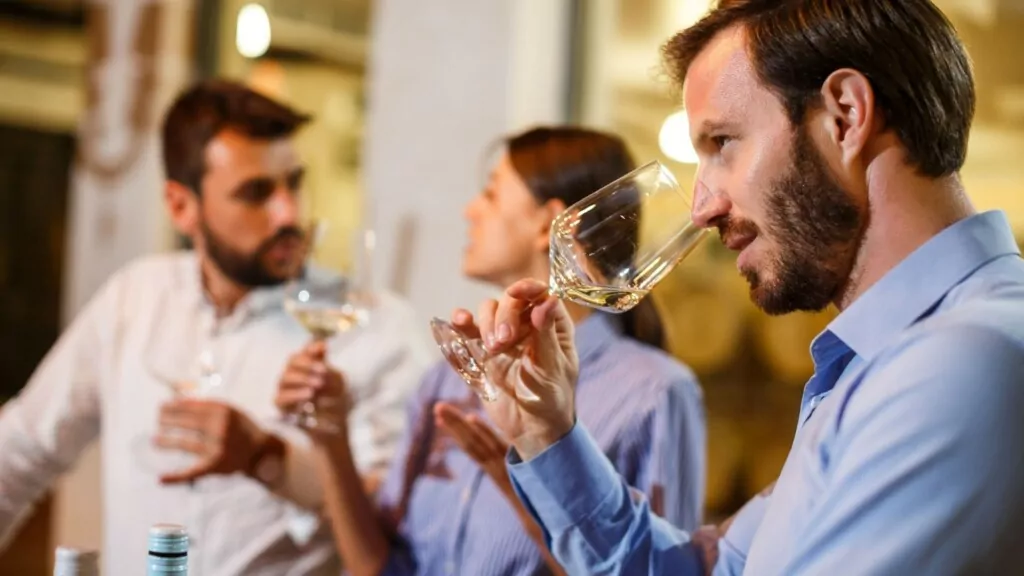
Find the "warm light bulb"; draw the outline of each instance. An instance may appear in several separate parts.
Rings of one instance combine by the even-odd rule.
[[[267,52],[271,42],[271,29],[269,17],[264,7],[258,4],[247,4],[241,8],[238,14],[236,29],[236,46],[239,53],[243,56],[249,58],[258,58]]]
[[[666,118],[659,132],[659,145],[663,154],[675,161],[687,164],[698,164],[698,158],[690,139],[688,118],[685,111],[677,111]]]

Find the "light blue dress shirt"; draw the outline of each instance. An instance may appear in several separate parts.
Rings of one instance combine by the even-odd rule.
[[[719,559],[712,569],[715,575],[880,575],[1024,574],[1024,298],[1024,265],[1004,213],[986,212],[954,224],[915,251],[838,316],[811,345],[816,372],[805,388],[796,438],[773,492],[745,505],[718,546]],[[684,576],[703,574],[703,557],[689,535],[652,514],[644,497],[627,488],[595,446],[581,422],[567,436],[527,463],[510,453],[511,474],[516,490],[543,528],[556,556],[571,574],[668,574]]]
[[[459,449],[453,438],[434,425],[433,407],[440,400],[485,417],[480,402],[449,364],[442,362],[426,375],[419,390],[408,403],[408,427],[379,495],[381,511],[395,523],[398,532],[384,574],[388,576],[520,576],[550,574],[539,548],[528,535],[509,500],[473,459]],[[693,372],[667,354],[621,334],[613,317],[597,312],[580,323],[575,331],[581,367],[577,398],[577,416],[588,428],[600,453],[628,483],[646,496],[665,517],[686,530],[698,527],[704,495],[705,459],[705,425],[702,394]]]

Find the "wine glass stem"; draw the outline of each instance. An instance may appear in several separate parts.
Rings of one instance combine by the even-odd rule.
[[[316,420],[317,416],[316,403],[312,400],[308,400],[300,407],[300,414],[308,419]],[[323,342],[325,346],[325,357],[326,355],[326,347],[327,335],[320,333],[311,334],[315,343],[319,343]]]

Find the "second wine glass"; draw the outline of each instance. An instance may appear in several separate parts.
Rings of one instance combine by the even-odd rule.
[[[150,351],[155,355],[146,359],[144,368],[148,376],[171,393],[172,398],[185,398],[206,399],[218,397],[222,384],[222,377],[212,351],[204,348],[194,358],[168,357],[157,352],[173,348],[168,346]],[[192,452],[159,448],[153,445],[154,431],[150,431],[133,439],[132,448],[137,462],[144,470],[160,475],[183,471],[194,465],[200,458]],[[173,435],[182,433],[172,429],[166,432]],[[186,438],[191,436],[185,432]]]
[[[370,295],[364,292],[365,288],[353,280],[352,275],[346,276],[332,271],[311,267],[308,262],[299,276],[285,287],[285,309],[311,336],[316,341],[328,341],[336,335],[367,325],[370,318]],[[329,432],[337,432],[338,424],[318,414],[315,401],[303,403],[299,410],[286,416],[292,423],[303,427],[318,429]],[[308,253],[312,254],[324,234],[325,228],[323,222],[316,222],[307,227]]]
[[[706,237],[708,230],[695,225],[691,218],[692,195],[686,193],[669,171],[657,161],[652,161],[623,176],[569,207],[555,218],[551,225],[549,255],[549,293],[563,300],[611,313],[622,313],[632,308]],[[495,401],[499,392],[488,376],[491,357],[480,339],[467,336],[445,320],[434,318],[431,323],[434,338],[446,358],[472,389],[485,401]]]

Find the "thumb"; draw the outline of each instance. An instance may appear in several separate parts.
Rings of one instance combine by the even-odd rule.
[[[536,330],[534,356],[535,364],[546,369],[553,369],[562,362],[562,358],[575,353],[574,346],[574,325],[563,303],[557,297],[549,296],[546,300],[535,306],[531,312],[531,322]]]
[[[324,360],[326,353],[326,343],[322,340],[315,340],[306,347],[306,353],[316,360]]]

